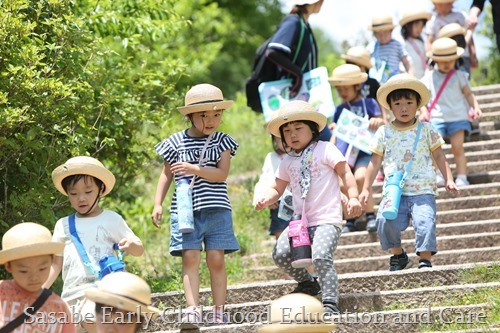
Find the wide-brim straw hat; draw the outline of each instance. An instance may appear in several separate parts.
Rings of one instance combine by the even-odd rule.
[[[140,313],[151,313],[155,316],[161,314],[161,310],[151,306],[151,290],[147,282],[138,276],[127,272],[114,272],[103,277],[96,288],[92,288],[85,291],[86,298],[93,302],[112,307],[117,310],[136,313],[140,307]]]
[[[341,58],[349,62],[366,67],[367,69],[372,68],[370,53],[364,48],[359,46],[354,46],[349,49],[346,54],[341,54]]]
[[[185,95],[185,106],[176,108],[184,115],[187,115],[191,113],[214,110],[226,110],[233,104],[233,100],[224,100],[222,91],[217,87],[213,85],[204,83],[193,86]]]
[[[402,17],[399,22],[399,25],[402,27],[408,23],[419,20],[424,20],[428,21],[431,17],[432,13],[422,10],[412,10],[403,13]]]
[[[365,82],[368,77],[368,73],[362,72],[359,66],[351,64],[344,64],[335,68],[332,72],[332,76],[329,77],[328,80],[331,85],[338,86],[347,86],[359,84]]]
[[[297,6],[313,4],[317,2],[319,2],[319,0],[290,0],[292,1],[288,1],[287,4],[289,6]]]
[[[447,37],[446,37],[436,39],[432,44],[431,49],[427,54],[427,57],[435,61],[446,61],[458,59],[464,52],[464,48],[458,47],[456,41],[452,39]]]
[[[2,242],[2,249],[0,252],[0,264],[4,264],[11,261],[16,260],[44,255],[62,254],[65,244],[65,243],[56,242],[52,241],[52,235],[48,228],[39,224],[31,222],[24,222],[16,225],[11,228],[3,235]]]
[[[438,34],[438,38],[448,37],[450,38],[454,36],[461,35],[465,36],[466,32],[466,29],[458,23],[451,23],[444,26],[439,30]]]
[[[421,98],[420,102],[417,107],[418,108],[428,103],[430,97],[430,93],[428,89],[422,82],[412,75],[406,73],[403,73],[392,76],[387,82],[380,86],[377,92],[377,101],[385,108],[390,110],[390,106],[386,99],[388,95],[395,90],[402,89],[407,89],[412,90],[418,93]]]
[[[275,333],[279,332],[296,333],[325,333],[333,331],[336,325],[331,322],[323,322],[324,311],[321,301],[310,295],[299,293],[284,295],[271,303],[270,318],[269,317],[270,324],[264,324],[258,328],[258,332],[263,333]],[[285,313],[287,318],[282,318]],[[306,318],[302,318],[304,313]]]
[[[55,186],[61,193],[67,196],[67,194],[62,185],[63,179],[69,176],[81,174],[92,176],[102,181],[105,186],[105,192],[100,196],[104,196],[110,193],[115,184],[115,177],[101,162],[94,158],[87,156],[77,156],[70,159],[63,164],[54,169],[52,173],[52,179]]]
[[[455,0],[432,0],[432,3],[448,3],[455,2]]]
[[[372,20],[372,25],[368,27],[369,30],[376,31],[380,31],[393,29],[395,26],[393,23],[393,18],[389,15],[384,15],[382,16],[373,17]]]
[[[279,128],[286,123],[300,121],[306,121],[308,120],[314,122],[318,125],[318,130],[321,131],[325,126],[327,122],[326,116],[319,112],[318,113],[311,104],[304,101],[297,100],[286,103],[278,109],[270,120],[267,127],[268,132],[280,138],[281,136]]]

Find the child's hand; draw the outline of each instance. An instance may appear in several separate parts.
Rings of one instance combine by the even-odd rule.
[[[449,192],[455,193],[459,194],[459,188],[458,188],[453,180],[453,179],[446,181],[446,191]]]
[[[197,170],[197,166],[193,164],[185,162],[176,162],[171,165],[171,172],[178,175],[182,175],[193,174]]]
[[[156,228],[161,229],[161,227],[160,223],[162,219],[162,207],[160,204],[159,206],[155,206],[152,215],[152,222]]]
[[[376,131],[379,127],[383,125],[384,122],[382,118],[372,117],[374,118],[370,118],[369,123],[369,129],[373,131]]]
[[[121,251],[123,251],[123,254],[124,256],[128,254],[129,247],[130,247],[132,243],[129,239],[125,238],[124,238],[118,242],[118,249]]]
[[[366,205],[367,204],[370,193],[369,191],[364,189],[360,194],[359,196],[359,200],[362,206],[362,209],[365,209]]]
[[[349,199],[346,194],[345,195],[342,191],[341,193],[341,202],[343,207],[347,212],[348,208],[348,205]]]
[[[422,110],[422,108],[420,114],[419,119],[420,121],[429,122],[430,120],[429,114],[427,110]]]
[[[482,114],[482,110],[479,108],[475,109],[474,110],[474,111],[472,115],[473,120],[474,119],[478,119],[481,118]]]
[[[262,198],[258,200],[254,208],[258,211],[262,210],[266,208],[267,208],[268,204],[266,201],[268,201],[264,198]]]
[[[355,217],[360,216],[362,212],[361,204],[360,203],[358,199],[359,198],[350,198],[348,203],[348,207],[347,212],[348,210],[348,215]]]
[[[270,209],[278,209],[279,207],[279,200],[278,202],[270,204],[268,207]]]

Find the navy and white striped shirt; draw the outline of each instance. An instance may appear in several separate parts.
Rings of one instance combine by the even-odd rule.
[[[176,133],[156,145],[155,148],[165,161],[171,165],[176,162],[188,162],[192,164],[198,164],[200,160],[200,154],[208,137],[192,137],[187,134],[187,130]],[[215,182],[209,181],[200,177],[196,177],[193,188],[193,208],[195,211],[207,208],[224,208],[231,209],[230,203],[227,192],[227,186],[226,182]],[[204,167],[216,168],[217,164],[221,158],[221,153],[229,149],[231,152],[231,157],[235,155],[238,145],[236,141],[230,136],[224,133],[219,132],[215,132],[212,137],[204,154],[201,164]],[[171,207],[171,212],[177,212],[176,197],[174,192]],[[180,176],[174,175],[176,183],[180,178],[186,178],[190,183],[193,175],[186,175]]]

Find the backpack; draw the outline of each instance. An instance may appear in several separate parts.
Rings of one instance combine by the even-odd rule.
[[[259,46],[256,52],[251,76],[246,81],[246,89],[247,105],[256,112],[263,112],[258,88],[261,83],[265,82],[274,81],[280,79],[280,72],[278,66],[271,61],[267,60],[265,54],[269,44],[273,37],[271,37]],[[305,29],[305,24],[303,19],[300,15],[300,29],[296,30],[296,34],[294,37],[294,44],[292,48],[294,52],[293,62],[295,62],[301,47]],[[300,30],[300,37],[296,36]]]

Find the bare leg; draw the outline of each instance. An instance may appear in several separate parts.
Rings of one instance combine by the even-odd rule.
[[[201,252],[198,250],[184,250],[182,254],[182,267],[183,283],[187,306],[198,306],[199,302],[199,291],[200,283],[199,272],[199,268],[201,260]]]
[[[214,305],[218,307],[223,307],[225,303],[226,299],[227,285],[227,276],[225,264],[224,254],[224,250],[207,250],[207,256],[206,260],[210,273],[211,284],[211,288],[212,292]]]

